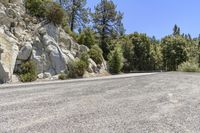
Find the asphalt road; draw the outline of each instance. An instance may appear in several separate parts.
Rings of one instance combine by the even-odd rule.
[[[158,73],[152,75],[134,76],[134,74],[123,76],[96,79],[78,80],[57,82],[48,84],[35,84],[22,86],[18,85],[6,86],[0,87],[0,133],[73,133],[154,133],[200,133],[200,74],[188,73]]]

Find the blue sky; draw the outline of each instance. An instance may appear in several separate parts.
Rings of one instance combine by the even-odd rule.
[[[123,20],[127,33],[132,33],[136,31],[144,33],[146,33],[150,36],[154,35],[159,39],[167,35],[172,33],[173,26],[176,24],[180,27],[182,32],[186,33],[190,33],[193,37],[199,36],[197,35],[200,34],[200,0],[113,0],[117,6],[118,10],[124,12],[124,20]],[[93,8],[100,0],[87,0],[88,4],[89,7]]]

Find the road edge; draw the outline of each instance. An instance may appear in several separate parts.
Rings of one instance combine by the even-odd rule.
[[[62,80],[53,80],[41,82],[37,82],[25,83],[9,84],[4,84],[0,85],[0,89],[5,89],[20,88],[24,88],[36,86],[43,85],[60,84],[70,83],[81,82],[93,81],[104,80],[118,79],[123,78],[129,78],[133,77],[146,76],[158,74],[158,72],[153,72],[155,73],[133,73],[129,74],[115,75],[100,77],[84,78],[80,79],[76,79]]]

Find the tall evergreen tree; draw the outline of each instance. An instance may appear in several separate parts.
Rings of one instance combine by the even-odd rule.
[[[96,29],[100,36],[99,38],[100,40],[100,47],[102,48],[104,57],[105,58],[107,59],[107,57],[110,51],[109,50],[109,41],[113,38],[124,32],[123,30],[124,30],[122,22],[123,14],[119,12],[116,10],[116,6],[112,0],[101,0],[101,2],[95,7],[95,11],[92,15],[94,23],[94,28]]]
[[[179,35],[180,35],[180,27],[179,27],[175,24],[174,28],[173,29],[173,34],[174,36]]]
[[[200,36],[199,34],[198,41],[198,48],[199,60],[198,58],[199,68],[200,66]]]
[[[85,27],[85,26],[89,21],[89,8],[86,8],[86,0],[59,0],[59,2],[66,11],[67,14],[69,18],[69,24],[71,31],[75,31],[74,30],[79,28],[81,27]]]

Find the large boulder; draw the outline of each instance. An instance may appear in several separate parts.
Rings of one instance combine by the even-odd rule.
[[[56,72],[57,74],[66,69],[66,66],[65,61],[63,55],[59,49],[60,48],[56,47],[56,45],[49,44],[51,45],[48,45],[47,49],[47,53],[49,53],[49,57],[51,62],[51,64]]]
[[[18,55],[17,59],[20,60],[26,60],[30,57],[32,50],[32,46],[31,42],[25,42],[24,46],[21,48],[18,54]]]
[[[52,35],[50,35],[46,28],[43,28],[47,26],[45,26],[38,29],[40,36],[41,37],[36,38],[33,43],[33,50],[31,58],[36,64],[37,68],[38,74],[48,72],[46,73],[50,73],[52,76],[58,74],[63,71],[67,68],[67,62],[69,61],[69,57],[63,53],[60,47]],[[48,26],[50,26],[49,24]],[[51,32],[49,33],[51,34]]]
[[[48,23],[50,24],[46,24],[44,27],[46,30],[47,34],[51,37],[57,42],[58,42],[59,38],[59,28],[52,23]]]
[[[18,46],[16,44],[16,40],[13,40],[15,39],[9,37],[2,33],[0,33],[0,82],[4,82],[2,83],[9,82],[12,78],[12,77],[15,65],[16,60],[18,53],[19,49],[18,51]]]
[[[96,63],[90,58],[88,60],[89,63],[88,72],[93,73],[97,73],[98,72],[98,68]]]

